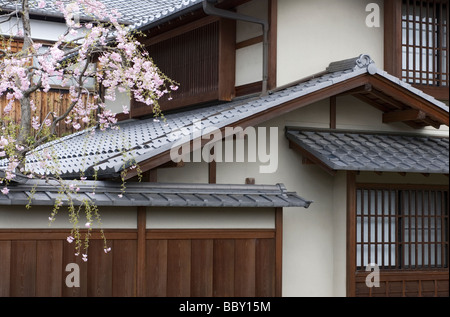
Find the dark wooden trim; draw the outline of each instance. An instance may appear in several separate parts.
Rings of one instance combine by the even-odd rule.
[[[263,36],[258,36],[256,37],[255,37],[236,43],[235,49],[237,50],[263,42]]]
[[[402,41],[401,25],[402,9],[402,5],[401,0],[390,0],[384,2],[384,69],[389,73],[397,77],[401,78],[402,53],[400,48]]]
[[[124,121],[130,119],[130,113],[126,114],[125,115],[122,111],[121,113],[117,113],[116,116],[117,119],[120,123],[120,121]]]
[[[413,270],[409,271],[403,270],[402,271],[398,270],[388,271],[390,270],[383,270],[380,275],[383,281],[396,281],[400,280],[408,281],[427,280],[449,280],[449,269],[448,269],[436,270]],[[355,272],[355,282],[364,282],[368,273],[369,272]]]
[[[235,87],[236,94],[236,98],[237,97],[258,93],[260,93],[262,90],[262,81],[258,81],[258,82],[251,83],[238,86]]]
[[[222,101],[231,101],[235,96],[235,84],[236,70],[235,72],[236,58],[235,46],[236,38],[236,21],[228,19],[220,19],[219,22],[220,35],[219,40],[219,62],[218,69],[219,79],[218,99]]]
[[[208,180],[209,184],[216,184],[216,170],[217,164],[215,160],[214,160],[208,163]]]
[[[177,28],[155,36],[148,36],[140,42],[146,46],[149,46],[166,40],[185,33],[215,22],[219,20],[220,18],[216,16],[208,16],[192,22],[188,24],[183,25]]]
[[[346,277],[347,285],[347,296],[354,297],[356,292],[355,287],[356,256],[355,244],[356,242],[356,173],[353,171],[347,171],[347,176],[346,180],[347,184],[347,193],[346,197],[347,201],[346,203],[347,207],[347,229],[346,227],[347,235],[346,247],[347,259],[347,279]]]
[[[416,84],[412,85],[412,86],[423,91],[424,92],[434,97],[439,100],[448,101],[449,101],[449,87],[437,87],[422,85],[414,85]]]
[[[275,253],[276,251],[275,260],[275,297],[282,297],[282,269],[283,247],[283,208],[276,208],[275,213],[275,238],[276,248]]]
[[[433,104],[410,91],[400,87],[398,87],[387,79],[381,76],[375,75],[370,77],[370,82],[373,86],[375,88],[381,91],[387,95],[392,97],[398,101],[404,103],[412,108],[424,111],[427,116],[441,124],[449,126],[449,116],[447,111],[438,107]]]
[[[382,117],[382,122],[384,123],[401,122],[418,120],[422,120],[426,118],[426,114],[422,111],[415,109],[407,109],[409,110],[396,111],[388,112],[383,114]]]
[[[159,239],[165,240],[190,239],[255,239],[259,238],[264,239],[268,239],[275,238],[276,234],[274,229],[148,229],[146,232],[146,239],[158,240]]]
[[[269,23],[270,27],[268,36],[269,38],[269,52],[268,87],[269,90],[275,89],[277,86],[277,35],[278,5],[278,0],[269,0],[268,10],[269,12]]]
[[[336,118],[336,112],[337,102],[337,98],[336,96],[332,96],[331,98],[330,96],[330,123],[329,125],[330,129],[336,129],[336,123],[337,125]]]
[[[0,240],[43,240],[66,239],[70,235],[71,229],[0,229]],[[118,240],[122,239],[127,240],[133,240],[137,239],[137,233],[136,229],[105,229],[104,232],[107,240]],[[90,240],[102,240],[103,238],[98,230],[93,229],[91,233]],[[85,230],[80,230],[81,235],[84,236]]]
[[[387,183],[389,184],[383,183],[356,183],[357,190],[358,189],[387,189],[410,190],[447,190],[449,189],[449,185],[430,184],[417,184]]]
[[[145,285],[146,263],[146,217],[147,207],[138,207],[137,210],[137,253],[136,288],[137,288],[136,293],[139,298],[145,296]]]

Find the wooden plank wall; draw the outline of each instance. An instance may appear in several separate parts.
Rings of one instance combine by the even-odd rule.
[[[50,112],[54,112],[59,115],[65,112],[70,104],[70,96],[66,90],[52,90],[46,93],[38,91],[32,94],[32,98],[34,101],[36,108],[35,113],[32,113],[32,116],[39,116],[40,122],[43,122]],[[14,122],[20,122],[21,117],[20,102],[16,100],[9,116]],[[67,125],[62,121],[57,129],[57,135],[62,136],[78,131]],[[0,118],[5,117],[4,108],[7,104],[6,96],[0,96]],[[81,129],[85,127],[85,124],[80,120]],[[85,94],[84,101],[88,98]]]
[[[251,231],[221,230],[204,232],[197,230],[157,232],[151,232],[147,230],[145,244],[145,259],[144,272],[138,272],[138,235],[136,230],[116,230],[105,233],[113,250],[105,255],[102,241],[99,236],[94,235],[89,247],[89,259],[86,263],[74,255],[74,246],[64,241],[70,232],[54,230],[2,230],[0,232],[0,297],[58,296],[139,296],[137,281],[142,276],[144,281],[142,296],[158,297],[163,296],[200,296],[204,297],[221,296],[275,296],[276,282],[276,251],[275,234],[273,230]],[[66,279],[70,272],[65,270],[68,263],[77,263],[80,269],[80,287],[66,287]]]

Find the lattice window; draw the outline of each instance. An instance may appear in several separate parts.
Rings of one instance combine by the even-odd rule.
[[[403,80],[411,84],[441,87],[449,87],[448,69],[449,65],[448,32],[448,1],[432,0],[419,1],[413,0],[402,0],[402,16],[401,23],[402,41],[401,45],[402,57],[402,71],[401,75]]]
[[[408,269],[419,270],[441,268],[448,268],[449,239],[448,190],[386,189],[358,189],[357,193],[356,228],[356,265],[358,270],[364,270],[369,263],[376,263],[380,268],[391,269]]]

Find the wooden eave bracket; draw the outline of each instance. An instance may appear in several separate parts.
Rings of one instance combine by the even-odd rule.
[[[436,128],[440,128],[440,125],[445,125],[449,126],[449,114],[444,110],[429,102],[409,91],[394,84],[379,76],[370,76],[370,84],[379,92],[372,91],[369,93],[374,94],[379,98],[384,97],[383,101],[388,101],[385,97],[392,98],[392,102],[390,104],[399,110],[391,112],[385,112],[383,116],[383,123],[394,122],[399,122],[412,123],[411,126],[416,127],[420,127],[426,125],[430,125]],[[418,121],[424,122],[420,125],[415,125],[413,124]],[[399,108],[399,105],[404,105],[408,108]]]

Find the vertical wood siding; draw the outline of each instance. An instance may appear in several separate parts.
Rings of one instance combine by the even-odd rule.
[[[163,233],[147,231],[146,236],[144,279],[144,296],[156,297],[177,296],[205,297],[222,296],[275,296],[276,244],[273,230],[251,231],[215,230],[204,233],[197,230],[188,230],[181,233],[174,230]],[[137,273],[137,259],[138,253],[137,232],[132,230],[117,230],[106,233],[113,252],[103,253],[103,240],[95,236],[91,240],[89,250],[89,259],[86,263],[74,255],[74,246],[66,242],[65,238],[70,232],[50,230],[36,230],[14,231],[0,230],[0,296],[5,297],[39,296],[68,297],[77,296],[101,297],[120,296],[138,296],[137,276],[143,276]],[[66,287],[66,278],[72,271],[65,271],[68,263],[78,263],[80,270],[80,287]]]
[[[38,116],[41,123],[47,118],[53,118],[47,116],[51,111],[59,115],[63,114],[68,108],[70,104],[70,96],[66,90],[52,90],[46,93],[38,91],[32,94],[32,100],[35,102],[36,110],[31,116]],[[18,123],[21,119],[21,110],[19,101],[15,101],[11,111],[8,115],[14,122]],[[57,135],[61,136],[77,132],[72,126],[66,125],[62,120],[57,129]],[[4,108],[7,104],[6,96],[0,96],[0,118],[5,118]],[[83,129],[86,125],[80,120],[81,129]],[[85,94],[84,101],[86,102],[88,97]]]

